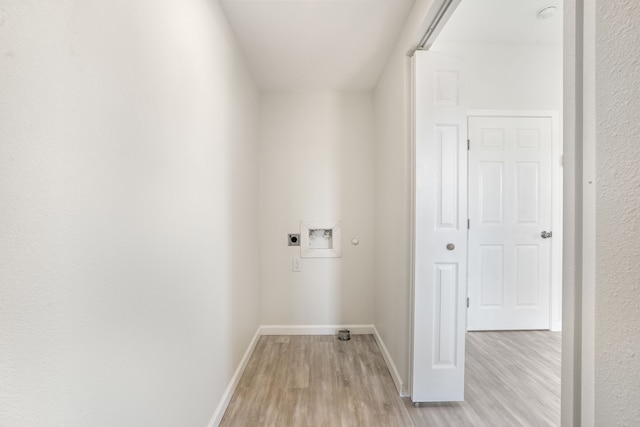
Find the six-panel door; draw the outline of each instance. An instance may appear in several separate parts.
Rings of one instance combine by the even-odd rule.
[[[468,126],[470,144],[469,155],[469,232],[468,283],[469,293],[468,330],[549,329],[551,240],[542,237],[541,232],[551,232],[551,153],[552,131],[550,118],[530,117],[469,117]]]

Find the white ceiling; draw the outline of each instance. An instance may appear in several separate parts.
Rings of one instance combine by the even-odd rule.
[[[375,86],[415,0],[220,0],[245,56],[260,87],[267,90],[371,90]],[[562,43],[562,0],[462,0],[436,41],[439,42],[536,43]],[[550,4],[558,7],[555,16],[544,20],[535,18],[537,11]]]
[[[494,43],[562,43],[562,28],[563,4],[562,0],[462,0],[457,8],[437,38],[437,42],[469,42]],[[556,6],[557,10],[554,16],[546,19],[539,19],[535,16],[539,10],[550,5]]]
[[[220,0],[223,8],[260,88],[270,90],[370,90],[375,86],[415,0]]]

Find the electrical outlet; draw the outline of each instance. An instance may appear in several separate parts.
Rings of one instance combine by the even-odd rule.
[[[300,246],[300,234],[288,234],[288,246]]]
[[[292,259],[292,271],[295,272],[301,272],[301,262],[300,258],[295,257],[293,258]]]

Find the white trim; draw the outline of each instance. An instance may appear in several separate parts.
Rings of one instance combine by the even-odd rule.
[[[419,30],[415,43],[415,47],[413,47],[406,53],[409,57],[413,56],[416,50],[429,50],[433,43],[452,15],[462,0],[436,0],[430,7]]]
[[[377,329],[373,325],[373,332],[374,338],[382,354],[384,360],[386,364],[397,390],[398,394],[403,397],[407,397],[409,396],[408,392],[404,389],[404,385],[401,377],[394,363],[392,358],[381,337]]]
[[[532,117],[551,118],[552,124],[552,225],[553,235],[552,243],[550,305],[550,331],[562,331],[562,281],[563,247],[563,174],[562,159],[563,151],[562,126],[559,112],[554,110],[467,110],[467,117]]]
[[[251,356],[261,335],[261,327],[259,327],[254,336],[240,362],[240,363],[231,379],[231,380],[224,393],[220,402],[207,426],[210,427],[215,427],[219,425],[227,409],[231,399],[246,367]]]
[[[406,142],[410,148],[407,164],[409,171],[409,192],[408,196],[409,204],[409,238],[410,242],[409,259],[409,276],[410,284],[409,295],[410,299],[409,304],[409,317],[408,321],[409,329],[409,343],[408,372],[406,394],[410,396],[409,390],[413,389],[414,326],[415,306],[415,254],[416,250],[415,246],[416,202],[415,198],[416,190],[416,167],[415,163],[416,155],[416,111],[415,107],[416,97],[415,83],[416,77],[416,71],[415,64],[416,56],[412,55],[408,64],[408,78],[410,82],[409,93],[407,97],[410,103],[406,108],[410,115],[407,133],[410,139]]]
[[[338,330],[345,329],[349,329],[352,335],[373,334],[375,329],[373,325],[364,325],[361,324],[357,325],[265,325],[261,326],[261,334],[264,335],[337,335]]]
[[[475,117],[477,116],[482,117],[489,117],[493,116],[502,117],[549,117],[558,119],[559,115],[558,111],[554,110],[495,110],[489,109],[485,110],[477,109],[471,109],[467,111],[467,115]]]
[[[597,116],[598,104],[596,85],[596,74],[602,66],[598,64],[600,57],[596,57],[597,40],[603,37],[603,30],[597,29],[596,16],[600,12],[595,0],[583,0],[584,22],[583,26],[582,79],[581,97],[582,103],[581,124],[581,140],[576,140],[576,145],[582,144],[580,157],[582,162],[581,173],[576,175],[576,181],[580,180],[581,206],[576,206],[576,210],[581,217],[581,229],[577,230],[581,246],[580,263],[581,273],[580,296],[581,302],[580,347],[576,349],[580,353],[581,375],[581,383],[580,387],[581,407],[580,424],[585,427],[598,425],[595,408],[602,400],[596,398],[596,295],[597,283],[596,264],[598,260],[596,249],[597,222],[596,209],[598,202],[597,190],[606,190],[598,185],[599,172],[596,168],[597,146],[603,141],[597,141],[599,129],[604,127],[597,121],[602,119]],[[606,330],[607,326],[603,325],[602,330]],[[619,99],[624,102],[624,96]],[[618,76],[610,78],[616,80]]]

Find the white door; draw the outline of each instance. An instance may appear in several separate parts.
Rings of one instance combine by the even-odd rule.
[[[466,321],[466,297],[467,205],[466,185],[467,180],[466,113],[462,71],[457,59],[439,53],[416,51],[414,58],[415,192],[414,237],[413,339],[411,397],[414,402],[464,401],[464,364]]]
[[[552,169],[552,136],[551,117],[468,117],[469,145],[469,234],[468,289],[469,295],[468,330],[507,330],[550,329],[550,288],[551,238],[544,233],[551,233]]]

